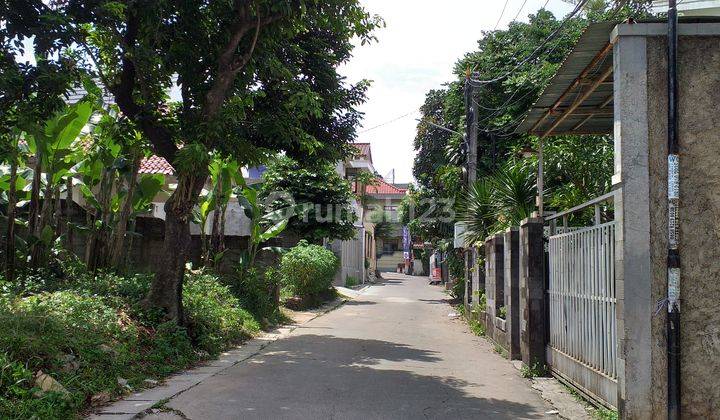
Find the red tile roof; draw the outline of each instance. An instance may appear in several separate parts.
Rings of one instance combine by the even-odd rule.
[[[154,155],[143,159],[140,166],[139,173],[144,174],[161,174],[170,175],[174,173],[174,169],[164,158]]]
[[[398,187],[386,182],[382,178],[377,178],[378,185],[370,185],[366,186],[366,193],[373,195],[404,195],[407,191],[407,189]],[[355,192],[357,188],[354,182],[353,185],[353,192]]]

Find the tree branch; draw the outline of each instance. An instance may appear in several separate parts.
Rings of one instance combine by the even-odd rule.
[[[137,76],[135,64],[128,54],[130,49],[136,44],[139,27],[139,17],[135,10],[128,8],[126,33],[123,37],[123,47],[121,59],[121,69],[119,83],[108,87],[115,97],[118,106],[125,116],[136,123],[147,137],[152,145],[155,153],[163,157],[169,162],[173,162],[178,149],[170,131],[158,121],[151,111],[145,110],[136,102],[133,93],[136,87],[136,80]]]
[[[259,8],[256,8],[256,17],[253,21],[249,18],[250,10],[250,4],[238,1],[236,9],[239,17],[231,27],[231,38],[218,59],[218,71],[215,81],[206,96],[205,111],[206,117],[210,119],[217,115],[231,86],[240,70],[249,62],[256,47],[260,31],[264,27],[280,19],[284,16],[279,14],[262,17]],[[248,49],[245,53],[238,56],[237,51],[241,41],[253,27],[254,33],[252,41]]]

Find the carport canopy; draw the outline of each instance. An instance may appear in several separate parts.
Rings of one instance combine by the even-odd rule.
[[[602,22],[589,25],[582,34],[575,47],[562,63],[556,73],[515,131],[517,133],[527,133],[543,137],[558,135],[604,135],[613,133],[613,47],[610,41],[611,32],[618,22]]]

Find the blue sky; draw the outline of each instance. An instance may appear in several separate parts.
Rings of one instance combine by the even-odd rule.
[[[375,166],[382,176],[394,169],[396,182],[412,182],[413,143],[419,108],[428,90],[441,87],[443,83],[452,79],[453,64],[465,53],[474,49],[483,31],[492,30],[500,17],[506,0],[448,0],[441,2],[426,0],[361,0],[368,11],[383,16],[387,26],[376,33],[380,42],[356,48],[353,59],[340,70],[352,83],[364,78],[372,80],[373,84],[368,93],[370,99],[361,108],[365,116],[357,141],[371,143]],[[499,26],[503,29],[518,13],[524,0],[509,0]],[[541,8],[547,0],[527,0],[517,20],[527,21],[527,15]],[[560,0],[549,0],[547,8],[558,16],[564,16],[573,6]]]

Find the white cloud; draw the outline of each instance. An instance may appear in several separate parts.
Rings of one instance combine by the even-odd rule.
[[[413,143],[418,112],[393,122],[388,121],[418,109],[423,102],[425,93],[452,79],[453,64],[465,53],[474,50],[484,30],[492,30],[498,20],[505,0],[448,0],[441,2],[426,0],[360,0],[368,11],[382,16],[388,26],[378,31],[379,42],[364,46],[358,46],[351,61],[340,70],[352,83],[365,78],[374,81],[368,92],[369,101],[360,108],[365,114],[363,125],[359,130],[358,142],[371,142],[375,166],[382,175],[395,168],[397,182],[412,181]],[[509,0],[499,28],[504,28],[518,12],[524,0]],[[545,4],[545,0],[528,0],[518,20],[527,21],[527,15],[535,12]],[[569,11],[571,6],[558,0],[550,0],[548,8],[558,16],[562,16]],[[385,123],[385,125],[365,132],[361,132]]]

